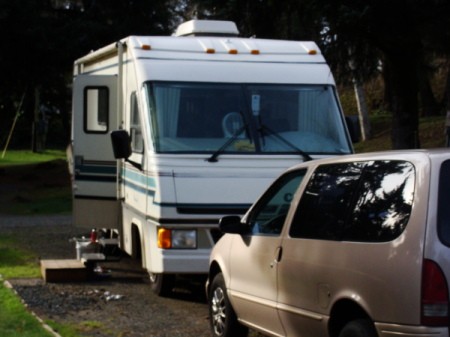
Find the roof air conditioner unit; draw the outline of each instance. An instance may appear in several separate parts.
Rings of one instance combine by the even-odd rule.
[[[231,21],[225,21],[203,20],[190,20],[192,21],[185,22],[179,25],[174,35],[177,36],[220,36],[235,37],[239,35],[239,32],[235,23]]]

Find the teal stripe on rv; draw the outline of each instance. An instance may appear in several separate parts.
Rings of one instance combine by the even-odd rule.
[[[151,188],[156,188],[156,183],[154,178],[153,177],[149,177],[145,175],[138,172],[125,169],[122,174],[122,177],[126,180],[130,181],[134,184],[137,184],[150,187]]]

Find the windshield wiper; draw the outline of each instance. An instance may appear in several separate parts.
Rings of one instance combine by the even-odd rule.
[[[209,162],[215,162],[219,161],[217,159],[219,155],[223,153],[225,149],[239,137],[242,132],[248,128],[248,123],[243,125],[233,133],[231,137],[217,150],[206,160]]]
[[[310,155],[299,148],[277,133],[272,130],[266,126],[260,123],[259,127],[259,131],[260,131],[262,136],[266,133],[276,138],[285,144],[293,149],[304,158],[305,161],[309,161],[314,159],[310,156]]]

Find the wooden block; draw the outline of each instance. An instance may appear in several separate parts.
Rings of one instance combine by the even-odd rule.
[[[41,271],[43,278],[45,282],[80,282],[88,280],[88,271],[86,267],[82,262],[78,260],[73,259],[71,260],[41,260]]]

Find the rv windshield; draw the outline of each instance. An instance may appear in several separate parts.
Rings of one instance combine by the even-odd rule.
[[[155,150],[159,153],[209,153],[214,155],[239,153],[312,154],[337,154],[350,153],[351,149],[333,87],[324,85],[242,84],[178,82],[148,82],[146,86],[149,97],[153,139]]]

